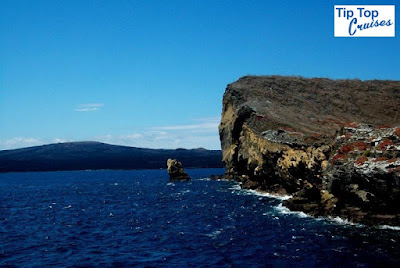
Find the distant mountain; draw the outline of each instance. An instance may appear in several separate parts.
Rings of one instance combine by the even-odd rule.
[[[221,161],[222,155],[220,150],[207,150],[203,148],[189,150],[185,149],[167,150],[169,149],[150,149],[113,145],[97,142],[68,142],[10,150],[6,150],[0,151],[0,172],[23,171],[48,171],[67,170],[110,169],[153,169],[166,168],[166,162],[168,158],[175,158],[182,162],[185,168],[215,168],[224,167]]]

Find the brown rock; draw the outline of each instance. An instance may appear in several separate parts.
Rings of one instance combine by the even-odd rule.
[[[167,170],[171,181],[186,181],[190,180],[190,178],[185,171],[183,167],[181,162],[175,159],[168,159],[167,162]]]
[[[323,210],[328,213],[332,213],[335,208],[336,208],[336,204],[338,201],[338,199],[333,195],[327,191],[326,190],[322,190],[321,193],[321,205],[323,206]]]
[[[258,188],[258,186],[257,182],[253,181],[250,181],[250,180],[246,182],[241,185],[242,188],[245,189],[253,189],[253,190]]]

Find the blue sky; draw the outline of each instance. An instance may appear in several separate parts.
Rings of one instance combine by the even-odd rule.
[[[400,80],[400,42],[397,22],[396,38],[333,38],[333,4],[396,4],[398,1],[323,1],[319,0],[295,1],[208,1],[204,0],[166,1],[37,1],[1,0],[0,8],[0,150],[63,141],[94,140],[117,144],[155,148],[200,147],[219,149],[219,141],[217,128],[222,108],[222,96],[226,85],[247,74],[262,75],[274,74],[316,77]]]

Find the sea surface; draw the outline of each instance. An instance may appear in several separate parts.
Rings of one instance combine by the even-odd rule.
[[[192,169],[187,172],[194,179],[190,182],[169,182],[166,170],[49,172],[27,173],[0,173],[0,266],[34,267],[53,266],[60,267],[115,266],[180,267],[205,266],[226,267],[299,266],[308,267],[312,266],[325,267],[350,266],[368,267],[400,264],[400,230],[373,228],[326,219],[315,219],[300,213],[291,213],[281,205],[281,200],[249,191],[241,190],[237,183],[229,181],[212,181],[207,178],[212,174],[222,174],[224,169]]]

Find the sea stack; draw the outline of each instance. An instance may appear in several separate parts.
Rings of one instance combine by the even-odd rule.
[[[168,159],[167,162],[167,170],[169,175],[170,181],[187,181],[191,180],[190,178],[185,171],[183,167],[181,162],[175,159]]]
[[[294,196],[283,204],[292,210],[303,211],[314,216],[328,216],[337,217],[369,225],[400,225],[400,81],[376,80],[367,81],[353,80],[334,80],[322,78],[312,78],[277,76],[246,76],[233,83],[228,85],[224,95],[222,117],[219,129],[224,162],[226,166],[226,178],[241,181],[242,187],[261,190],[280,195],[285,194]]]

